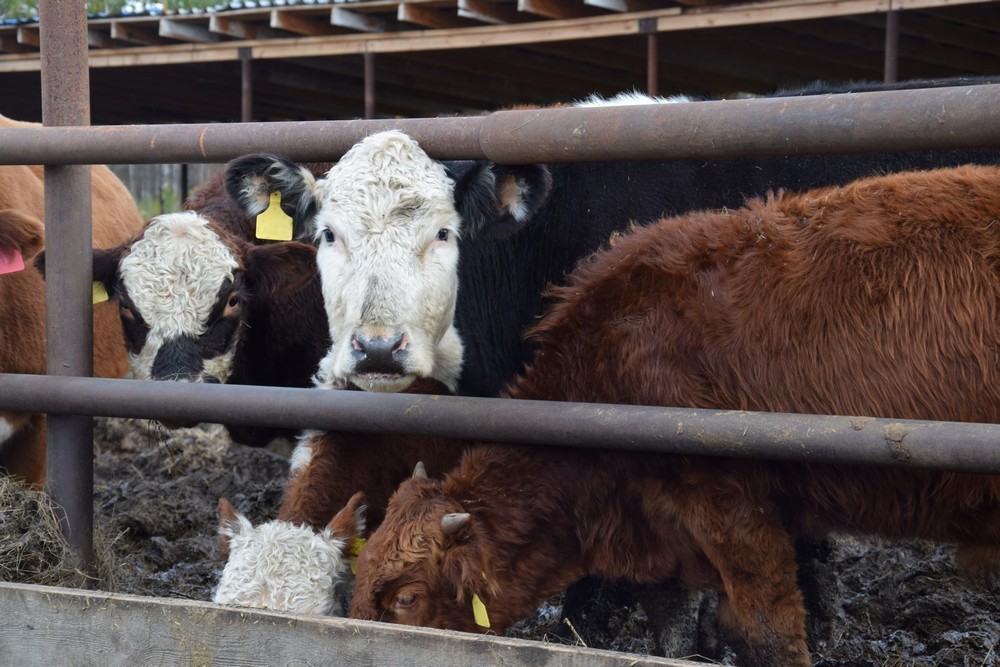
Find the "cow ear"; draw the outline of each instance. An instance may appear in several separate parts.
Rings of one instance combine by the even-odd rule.
[[[113,296],[117,293],[118,285],[118,270],[120,261],[127,249],[122,245],[106,249],[94,248],[92,252],[93,262],[93,280],[104,284],[107,294]]]
[[[260,245],[251,245],[247,247],[245,262],[248,282],[255,295],[271,297],[276,296],[280,297],[304,288],[318,273],[315,259],[316,251],[314,246],[297,242],[277,242]]]
[[[272,193],[279,192],[281,196],[281,209],[293,219],[293,239],[307,240],[312,234],[312,221],[318,207],[317,191],[315,178],[309,170],[283,157],[269,154],[252,154],[235,159],[228,164],[225,171],[225,182],[227,190],[249,218],[253,219],[268,208]]]
[[[469,525],[470,530],[462,532],[453,536],[454,541],[445,553],[442,566],[444,577],[455,586],[456,600],[471,602],[474,595],[478,596],[482,601],[495,597],[497,589],[492,560],[487,557],[479,546],[474,526]]]
[[[469,238],[501,239],[513,234],[531,221],[548,198],[551,188],[552,176],[546,165],[503,166],[485,160],[469,163],[453,163],[446,165],[455,183],[454,197],[457,211],[462,218]]]
[[[225,497],[219,499],[217,512],[218,522],[219,546],[222,558],[228,558],[230,540],[245,530],[252,528],[250,522],[240,513],[235,508]]]
[[[366,509],[364,492],[356,492],[349,500],[345,507],[339,511],[327,525],[327,529],[333,537],[348,541],[361,537],[365,532],[366,525],[365,514]]]
[[[0,250],[18,250],[24,260],[29,260],[43,251],[44,243],[44,225],[37,217],[29,215],[15,209],[2,209],[0,213]]]

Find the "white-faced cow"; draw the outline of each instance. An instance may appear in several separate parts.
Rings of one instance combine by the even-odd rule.
[[[45,287],[42,277],[31,261],[44,246],[44,177],[42,166],[0,166],[0,372],[44,374],[46,370],[45,355]],[[45,480],[45,415],[0,411],[0,469],[37,486]],[[95,165],[91,170],[91,180],[93,243],[99,246],[108,246],[120,242],[141,226],[141,217],[129,192],[109,169]],[[101,377],[122,377],[128,371],[118,318],[113,306],[105,303],[94,305],[94,374]],[[29,125],[0,116],[0,127],[13,127]]]

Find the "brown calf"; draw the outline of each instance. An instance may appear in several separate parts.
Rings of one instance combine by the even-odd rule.
[[[534,363],[508,392],[514,398],[974,421],[1000,423],[1000,168],[964,167],[861,180],[842,188],[825,188],[748,202],[743,209],[685,215],[636,230],[578,267],[534,332],[540,347]],[[1000,571],[1000,477],[903,469],[482,445],[469,448],[458,467],[441,482],[415,478],[401,485],[360,559],[351,616],[435,627],[498,632],[534,611],[538,603],[586,574],[648,583],[678,577],[691,586],[720,590],[719,620],[746,665],[809,665],[802,597],[796,583],[793,538],[839,531],[958,542],[961,564],[975,574],[995,577]]]

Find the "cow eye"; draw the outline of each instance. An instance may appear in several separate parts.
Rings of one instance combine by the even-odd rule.
[[[326,242],[331,244],[335,242],[335,234],[331,229],[327,228],[323,230],[323,237]]]
[[[438,231],[437,235],[437,239],[443,242],[448,241],[449,237],[449,229],[443,228]]]
[[[235,294],[229,298],[227,305],[231,308],[234,308],[239,302],[239,296]]]
[[[400,610],[406,610],[412,607],[415,602],[415,596],[410,593],[401,593],[396,595],[394,602],[395,609]]]

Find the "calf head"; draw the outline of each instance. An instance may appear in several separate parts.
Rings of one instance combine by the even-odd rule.
[[[349,553],[352,542],[362,534],[365,528],[363,494],[356,493],[342,510],[319,533],[310,527],[277,520],[255,527],[225,499],[220,499],[218,508],[220,541],[223,553],[229,557],[212,600],[217,603],[311,614],[342,615],[343,606],[337,602],[341,592],[350,583]]]
[[[322,178],[314,182],[303,170],[276,156],[252,155],[229,164],[230,193],[251,217],[268,207],[268,192],[281,191],[281,202],[297,215],[312,215],[317,257],[332,345],[317,374],[317,383],[333,387],[351,385],[370,391],[403,391],[418,377],[434,378],[454,391],[462,362],[462,344],[453,324],[457,294],[458,234],[514,229],[534,213],[547,196],[550,178],[544,166],[500,167],[491,163],[464,163],[453,169],[431,159],[412,138],[396,130],[371,135],[357,144]]]
[[[234,237],[194,211],[161,215],[149,221],[137,236],[114,248],[93,250],[93,278],[104,285],[110,297],[118,301],[131,372],[138,379],[223,383],[228,379],[245,322],[248,301],[280,298],[285,292],[300,288],[315,275],[314,247],[299,243],[278,243],[255,246]],[[44,272],[44,255],[36,262]]]
[[[496,627],[502,630],[509,619],[489,618],[488,606],[498,592],[496,572],[483,528],[465,512],[461,505],[444,492],[441,482],[416,475],[401,485],[390,501],[384,521],[370,537],[358,560],[358,571],[349,615],[354,618],[482,633]]]

